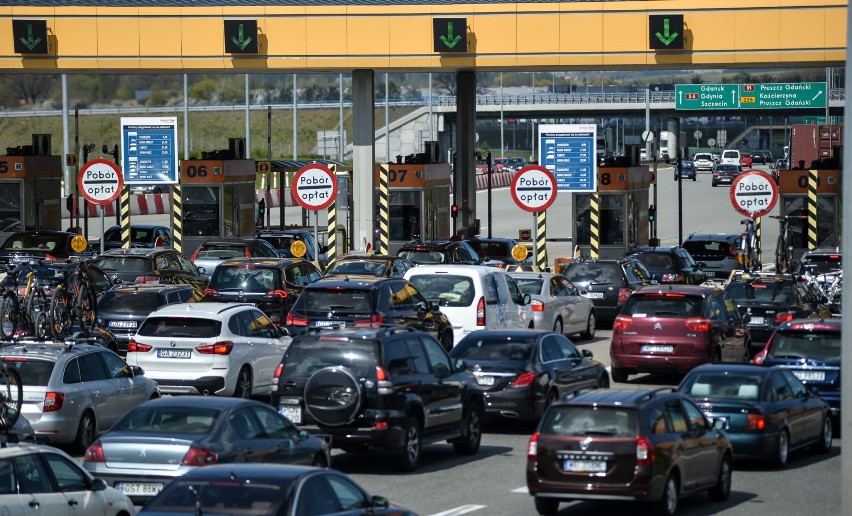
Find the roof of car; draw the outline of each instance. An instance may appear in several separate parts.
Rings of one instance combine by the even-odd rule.
[[[736,240],[741,238],[741,235],[728,234],[720,233],[696,233],[689,235],[685,242],[694,241],[723,241],[728,242],[732,240]]]
[[[7,458],[20,456],[33,453],[57,453],[66,456],[68,455],[64,452],[52,446],[39,444],[21,443],[9,443],[1,448],[0,449],[0,457]]]
[[[725,364],[703,364],[696,367],[691,370],[690,373],[697,372],[722,372],[735,373],[766,374],[770,372],[772,369],[764,366],[749,364],[742,364],[729,363]]]
[[[296,235],[300,236],[306,234],[312,234],[314,230],[307,228],[290,228],[292,229],[276,230],[267,230],[259,231],[256,236],[258,238],[280,236],[291,236]]]
[[[211,396],[193,396],[189,397],[183,396],[165,396],[145,402],[146,406],[154,405],[159,406],[175,407],[188,406],[197,407],[226,409],[243,405],[250,405],[269,406],[259,401],[242,398]]]
[[[196,288],[192,285],[186,284],[148,283],[150,284],[118,285],[114,286],[109,292],[131,292],[135,293],[158,292],[191,289]]]
[[[254,238],[249,238],[234,237],[230,238],[219,238],[211,239],[207,240],[201,244],[202,247],[206,245],[249,245],[259,240],[260,239]]]
[[[6,346],[0,351],[0,355],[7,357],[11,356],[20,357],[29,357],[54,360],[59,356],[65,353],[74,354],[78,354],[94,350],[101,350],[106,349],[99,345],[95,345],[79,343],[72,346],[57,342],[40,342],[36,343],[12,344]]]
[[[546,335],[555,335],[555,332],[549,331],[526,329],[495,329],[493,330],[479,330],[472,332],[465,336],[465,339],[480,337],[501,338],[537,338]]]
[[[154,224],[141,224],[133,223],[130,225],[131,229],[149,229],[164,228],[168,229],[166,226]],[[106,230],[109,231],[115,229],[119,229],[122,227],[119,225],[114,225]]]
[[[808,319],[795,319],[781,324],[777,329],[777,331],[781,331],[807,329],[817,329],[834,333],[834,332],[841,333],[842,324],[842,320],[838,318],[822,319],[810,318]]]
[[[152,315],[174,317],[191,317],[198,316],[206,318],[221,319],[223,313],[242,307],[254,307],[249,303],[229,303],[207,302],[195,302],[191,303],[180,303],[164,305],[150,314]]]
[[[374,254],[375,255],[363,255],[352,254],[338,258],[337,262],[346,261],[386,261],[407,260],[403,257]]]
[[[838,255],[842,255],[842,249],[838,247],[830,247],[827,246],[823,247],[819,247],[812,249],[806,250],[803,255],[803,257],[819,254]]]
[[[640,246],[629,249],[629,255],[641,254],[646,253],[671,253],[678,249],[678,246],[663,246],[651,247],[643,246]]]
[[[402,278],[390,278],[378,277],[371,275],[336,275],[332,276],[326,276],[318,279],[310,284],[306,285],[306,289],[315,288],[326,288],[330,287],[343,288],[373,288],[385,282],[392,281],[398,281]]]
[[[262,463],[232,463],[206,466],[202,468],[192,468],[181,478],[202,481],[232,479],[244,480],[251,479],[254,484],[259,480],[263,483],[287,484],[300,477],[327,472],[340,475],[342,474],[333,470],[325,470],[309,466]]]
[[[425,265],[419,265],[409,270],[405,275],[414,274],[420,275],[423,274],[436,274],[434,273],[444,274],[475,275],[484,277],[486,274],[506,272],[499,268],[482,265],[450,264],[427,264]]]
[[[36,235],[59,236],[70,236],[72,237],[76,235],[75,233],[53,230],[29,230],[27,231],[22,231],[16,232],[9,236],[10,239],[18,235]]]
[[[642,402],[647,401],[656,397],[660,396],[673,394],[672,388],[660,388],[662,389],[648,390],[606,389],[594,389],[580,394],[572,398],[563,401],[569,404],[575,404],[613,406],[623,407],[629,405],[638,405]]]
[[[564,278],[564,276],[560,274],[554,273],[545,272],[525,271],[508,271],[510,276],[514,277],[525,278],[547,278],[555,276],[560,276]]]
[[[177,253],[176,250],[168,248],[131,248],[127,249],[121,248],[107,250],[99,256],[132,255],[144,257],[162,253]]]
[[[645,286],[639,289],[632,294],[634,296],[645,294],[666,294],[670,293],[675,294],[696,295],[705,297],[720,289],[714,286],[696,285],[672,284],[654,285]]]
[[[766,283],[794,283],[795,279],[790,275],[770,273],[748,273],[741,271],[734,271],[734,273],[729,280],[729,284],[740,282],[747,282],[751,283],[755,282]]]
[[[217,266],[217,267],[230,266],[252,266],[270,268],[282,268],[298,262],[305,262],[300,258],[275,258],[241,257],[228,259]]]
[[[413,241],[405,243],[401,248],[406,250],[411,249],[421,248],[430,249],[442,249],[462,241],[440,240],[434,241]]]
[[[347,327],[343,328],[332,326],[331,327],[309,328],[307,332],[294,337],[294,342],[307,338],[315,341],[314,337],[320,337],[320,339],[332,339],[366,340],[398,333],[423,333],[410,326],[381,326],[359,327]]]

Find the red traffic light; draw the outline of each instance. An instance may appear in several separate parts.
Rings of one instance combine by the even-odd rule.
[[[456,218],[458,215],[458,205],[456,204],[452,204],[451,207],[451,216],[452,218]]]

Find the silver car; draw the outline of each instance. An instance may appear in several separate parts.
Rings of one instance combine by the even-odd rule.
[[[579,289],[564,276],[553,273],[523,272],[514,272],[508,274],[514,278],[522,294],[530,294],[535,329],[551,330],[565,335],[580,334],[583,339],[594,339],[596,325],[594,305],[590,298],[584,297],[585,289]]]
[[[82,452],[92,443],[99,433],[106,430],[122,416],[136,406],[150,399],[159,397],[159,389],[154,381],[144,376],[141,369],[128,366],[116,353],[102,346],[83,344],[28,343],[5,346],[0,357],[7,365],[13,365],[20,373],[23,385],[23,401],[21,412],[34,428],[37,441],[52,444],[70,444],[77,451]]]

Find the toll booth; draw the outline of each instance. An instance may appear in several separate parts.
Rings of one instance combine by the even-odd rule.
[[[390,254],[394,256],[404,243],[416,240],[423,241],[449,239],[451,234],[450,194],[451,188],[449,163],[425,164],[388,164],[388,197]],[[374,179],[377,203],[376,210],[378,214],[380,199],[379,188],[380,166],[376,165]]]
[[[252,236],[255,232],[255,160],[183,160],[180,167],[182,190],[182,245],[184,254],[190,256],[205,241],[214,238],[237,236]],[[175,218],[174,204],[172,210],[172,218]]]
[[[808,192],[811,170],[803,169],[781,170],[779,184],[779,214],[792,216],[788,222],[794,253],[794,259],[798,260],[804,251],[808,249],[807,238]],[[841,199],[841,171],[836,169],[828,170],[815,169],[817,184],[817,204],[816,208],[817,246],[840,246]],[[764,257],[767,250],[771,252],[775,247],[764,247]],[[772,219],[764,218],[763,224],[772,223]]]
[[[10,156],[0,156],[0,245],[15,231],[44,229],[61,230],[62,223],[60,202],[63,198],[61,185],[63,169],[60,156],[42,155],[20,155]]]
[[[599,198],[597,235],[599,248],[599,258],[620,258],[631,248],[638,245],[647,245],[649,240],[649,228],[648,217],[650,174],[647,164],[627,167],[599,167],[597,171],[597,181]],[[573,242],[578,245],[583,256],[590,257],[592,236],[595,229],[592,223],[592,193],[572,193],[575,218],[573,230]]]

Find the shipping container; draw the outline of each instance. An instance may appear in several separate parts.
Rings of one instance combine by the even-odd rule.
[[[825,160],[835,157],[836,148],[842,146],[843,126],[836,125],[796,124],[791,127],[790,154],[790,168],[799,168],[803,169],[812,167],[814,161]]]

